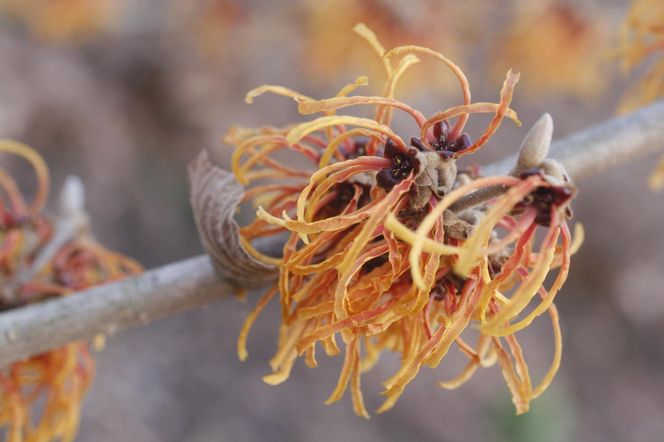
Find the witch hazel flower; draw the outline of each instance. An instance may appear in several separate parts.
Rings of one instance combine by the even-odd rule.
[[[44,214],[50,188],[49,170],[42,157],[30,147],[11,140],[0,140],[0,153],[13,155],[24,160],[31,166],[36,178],[36,191],[32,201],[26,198],[17,179],[5,170],[0,170],[0,270],[3,276],[3,286],[0,295],[0,310],[7,310],[67,295],[106,282],[110,282],[141,271],[140,265],[130,258],[107,249],[96,241],[89,232],[83,206],[84,194],[81,182],[72,176],[66,181],[60,196],[58,216],[54,219]],[[95,361],[86,342],[74,342],[10,364],[0,369],[0,430],[8,442],[34,441],[73,441],[78,428],[82,403],[94,377]],[[99,337],[94,344],[103,343],[103,337]]]
[[[384,383],[386,399],[378,412],[389,410],[423,366],[437,367],[454,346],[469,358],[468,365],[457,378],[440,383],[444,388],[455,388],[467,381],[478,368],[499,364],[519,414],[528,410],[530,401],[547,389],[561,362],[561,333],[553,300],[568,275],[570,257],[580,241],[573,241],[566,221],[572,216],[568,205],[576,190],[560,164],[546,158],[552,127],[550,117],[542,119],[526,137],[516,166],[509,176],[482,176],[477,167],[459,170],[455,161],[482,148],[506,118],[520,124],[510,104],[519,75],[508,71],[497,102],[472,102],[468,80],[462,70],[442,54],[420,46],[402,46],[386,51],[368,27],[360,24],[354,30],[376,50],[383,64],[387,79],[381,96],[350,95],[368,82],[362,77],[342,88],[335,97],[317,100],[282,87],[267,85],[248,92],[248,102],[267,91],[295,99],[301,114],[323,114],[313,120],[283,128],[233,129],[225,139],[236,146],[232,169],[238,181],[249,186],[243,198],[258,205],[256,220],[240,229],[241,243],[254,259],[279,268],[278,281],[266,291],[247,318],[238,338],[238,356],[246,359],[249,330],[267,303],[277,297],[282,308],[276,353],[270,361],[272,372],[263,379],[274,386],[286,380],[299,356],[310,367],[316,367],[320,349],[330,356],[344,355],[338,382],[326,403],[336,402],[348,388],[357,415],[369,418],[361,389],[361,376],[371,371],[384,351],[399,353],[402,367]],[[420,61],[419,57],[432,57],[452,71],[460,87],[464,101],[428,117],[395,98],[395,89],[401,75]],[[547,312],[553,324],[555,345],[552,366],[537,385],[533,385],[516,333]],[[410,116],[418,130],[407,142],[390,128],[394,110]],[[256,249],[251,242],[268,237],[285,237],[280,256],[269,256]],[[492,115],[486,129],[474,138],[463,130],[470,116],[481,113]],[[336,112],[351,106],[375,106],[374,118],[340,115]],[[294,152],[309,168],[294,168],[273,155],[282,149]],[[476,344],[470,344],[462,334],[471,327],[481,331]],[[557,272],[552,284],[544,286],[550,273]]]

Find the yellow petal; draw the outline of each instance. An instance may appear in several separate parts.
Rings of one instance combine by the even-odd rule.
[[[262,85],[246,93],[245,102],[249,104],[253,103],[254,98],[269,92],[278,95],[288,97],[295,99],[304,100],[311,100],[312,98],[297,92],[285,87],[277,85]]]

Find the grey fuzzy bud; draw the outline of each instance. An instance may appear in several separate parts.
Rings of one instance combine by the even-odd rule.
[[[84,212],[85,198],[85,192],[83,184],[80,178],[74,175],[70,175],[66,179],[62,187],[59,197],[59,204],[58,209],[60,217],[65,218],[70,218],[78,216]]]
[[[545,113],[540,118],[531,128],[524,138],[518,153],[517,162],[515,169],[516,172],[539,166],[548,154],[552,139],[553,129],[553,121],[550,113]]]

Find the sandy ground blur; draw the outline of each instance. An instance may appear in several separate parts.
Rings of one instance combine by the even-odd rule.
[[[115,336],[97,357],[99,374],[85,402],[79,441],[352,441],[442,440],[447,441],[653,441],[664,433],[664,347],[658,341],[664,332],[664,235],[660,232],[664,215],[664,195],[649,192],[645,179],[656,158],[649,156],[579,183],[580,193],[574,204],[576,219],[586,227],[586,243],[574,258],[570,277],[558,299],[565,342],[562,367],[554,383],[526,416],[516,417],[498,368],[486,369],[458,391],[438,390],[436,382],[459,371],[463,360],[455,355],[438,370],[423,370],[392,411],[365,421],[354,416],[348,398],[330,407],[322,404],[335,385],[341,360],[324,358],[316,371],[298,363],[290,380],[276,388],[260,381],[275,346],[278,312],[272,304],[252,331],[249,346],[251,357],[243,364],[235,357],[235,338],[255,296],[246,305],[231,299]],[[244,103],[244,92],[262,83],[284,84],[314,96],[327,96],[376,63],[369,50],[358,58],[361,62],[318,76],[306,70],[308,44],[315,35],[308,9],[295,1],[279,9],[265,0],[221,8],[218,17],[210,10],[179,10],[175,1],[130,0],[109,25],[84,38],[52,41],[6,12],[0,19],[0,137],[18,139],[35,147],[50,163],[56,188],[69,173],[80,174],[88,190],[88,207],[98,237],[108,246],[137,258],[149,268],[201,253],[189,208],[185,165],[201,148],[209,149],[220,164],[227,164],[230,152],[219,140],[230,125],[281,124],[296,120],[295,106],[286,99],[264,98],[250,106]],[[607,84],[603,93],[591,98],[560,93],[520,94],[518,86],[513,106],[525,122],[521,129],[506,123],[476,160],[484,163],[513,152],[527,129],[545,110],[553,113],[556,138],[610,117],[626,81],[610,62],[596,81]],[[461,36],[453,48],[461,57],[477,101],[496,99],[502,79],[491,76],[486,57],[503,31],[504,12],[479,9],[465,14],[491,14],[486,28]],[[441,94],[432,93],[430,83],[438,87],[444,70],[426,63],[432,74],[411,78],[407,99],[428,113],[458,100],[453,88],[440,87]],[[523,336],[530,365],[541,374],[549,362],[552,339],[544,319]],[[380,381],[394,372],[399,361],[385,356],[374,375],[363,378],[367,405],[374,410],[380,402]],[[614,29],[625,4],[611,1],[611,10],[604,11],[607,30]],[[350,33],[347,25],[328,22],[332,35]],[[587,1],[578,3],[592,12],[599,4]],[[482,127],[476,123],[470,126],[472,134]]]

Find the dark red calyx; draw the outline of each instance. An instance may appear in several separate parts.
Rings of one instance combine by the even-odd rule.
[[[460,295],[466,282],[466,279],[459,276],[451,272],[450,272],[437,281],[430,294],[434,299],[436,301],[443,301],[448,294]]]
[[[386,190],[390,190],[398,183],[409,176],[411,173],[418,174],[421,163],[417,157],[418,148],[410,148],[404,152],[390,139],[385,142],[384,155],[385,158],[391,160],[391,166],[378,172],[376,177],[378,185]]]
[[[421,152],[423,152],[427,150],[421,139],[418,137],[411,137],[410,140],[410,144]]]
[[[389,255],[385,254],[372,259],[368,261],[362,266],[361,270],[362,274],[367,274],[379,267],[388,262],[388,256]]]
[[[466,132],[460,133],[462,134],[454,139],[451,138],[449,123],[445,119],[433,125],[433,131],[434,139],[431,144],[434,150],[448,158],[454,156],[454,154],[468,147],[472,144],[470,137]]]
[[[4,231],[9,230],[13,228],[21,227],[28,224],[31,220],[30,216],[21,215],[17,215],[11,212],[4,212],[0,218],[0,230]]]
[[[524,198],[515,208],[522,209],[526,207],[534,207],[536,211],[535,223],[547,227],[551,225],[552,208],[557,208],[566,206],[573,197],[575,193],[574,188],[570,185],[550,185],[546,186],[539,186]],[[537,168],[531,168],[520,173],[519,178],[524,179],[534,175],[543,176],[541,170]],[[568,216],[571,216],[571,211],[567,210]]]

